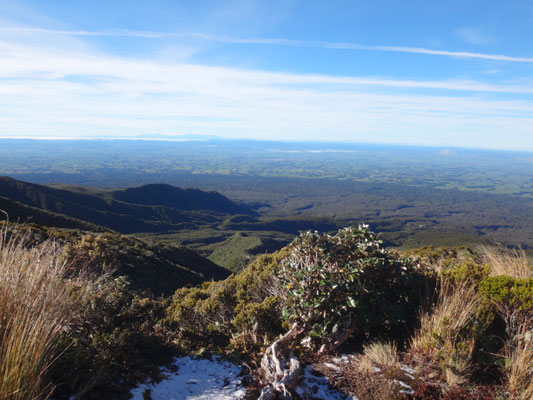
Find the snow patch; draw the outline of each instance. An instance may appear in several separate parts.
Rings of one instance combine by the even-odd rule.
[[[334,364],[328,362],[324,362],[324,364],[322,364],[330,369],[336,370],[337,371],[341,371],[341,368],[338,366]]]
[[[217,357],[210,359],[194,359],[188,356],[174,359],[173,364],[177,369],[176,373],[162,367],[161,372],[165,375],[165,379],[158,383],[143,383],[130,392],[133,400],[143,400],[143,393],[149,391],[152,400],[230,400],[241,399],[245,394],[245,390],[242,385],[239,376],[241,372],[240,368],[229,362]]]
[[[306,366],[301,379],[300,384],[296,390],[299,396],[305,399],[316,398],[316,399],[339,400],[357,400],[357,397],[350,397],[331,387],[328,379],[323,376],[317,376],[312,366]]]
[[[404,388],[404,390],[400,390],[400,393],[413,394],[414,392],[414,390],[408,385],[400,380],[394,379],[393,381],[398,384],[402,387]]]
[[[333,358],[333,360],[332,361],[336,363],[341,363],[341,362],[346,364],[350,362],[352,360],[350,359],[354,359],[358,358],[353,355],[347,355],[345,354],[340,357]]]
[[[413,375],[414,373],[415,375],[415,370],[412,368],[406,365],[402,365],[401,368],[404,371],[408,373]]]

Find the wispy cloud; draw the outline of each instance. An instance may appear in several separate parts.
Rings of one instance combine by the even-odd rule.
[[[431,49],[420,47],[375,45],[368,45],[345,42],[334,42],[311,40],[296,40],[280,38],[261,38],[257,37],[245,38],[226,36],[217,36],[201,33],[190,32],[186,33],[141,31],[114,29],[96,31],[80,30],[59,30],[29,27],[2,27],[0,32],[9,33],[37,33],[58,35],[79,36],[124,37],[133,37],[151,39],[174,38],[193,38],[201,40],[224,43],[286,46],[301,47],[313,47],[331,49],[394,52],[430,55],[463,58],[467,58],[522,63],[533,63],[533,57],[512,56],[501,54],[491,54],[474,52]]]
[[[533,86],[500,85],[466,80],[422,81],[376,77],[291,73],[277,73],[265,71],[161,61],[156,58],[150,60],[104,53],[86,45],[81,39],[70,38],[68,46],[62,46],[64,39],[34,41],[32,37],[44,35],[35,30],[27,32],[29,41],[17,34],[17,40],[0,39],[0,136],[131,136],[153,132],[172,134],[185,133],[206,133],[224,136],[284,139],[321,139],[384,142],[405,142],[413,144],[474,145],[491,147],[533,149],[530,138],[533,134],[533,103],[527,95],[533,94]]]

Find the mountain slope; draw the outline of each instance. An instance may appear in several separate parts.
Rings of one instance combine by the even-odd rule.
[[[28,206],[35,207],[51,212],[64,214],[70,217],[107,227],[122,233],[147,232],[163,232],[181,229],[187,227],[216,223],[224,216],[237,213],[244,214],[253,212],[248,208],[237,204],[217,192],[205,192],[194,189],[182,189],[168,185],[157,184],[122,190],[102,190],[90,188],[61,186],[62,187],[52,187],[19,181],[8,177],[0,177],[0,196],[13,200]]]
[[[231,214],[247,213],[249,210],[234,203],[226,197],[217,192],[207,192],[197,189],[189,188],[183,189],[169,185],[163,184],[148,184],[143,186],[135,188],[131,188],[111,192],[112,197],[117,200],[132,204],[152,206],[162,206],[182,210],[207,210]]]
[[[29,223],[43,226],[47,226],[59,228],[78,229],[96,232],[103,232],[108,230],[104,227],[56,213],[43,210],[38,208],[25,205],[16,201],[1,197],[0,198],[0,210],[6,212],[10,221],[21,223]],[[4,213],[0,213],[0,220],[5,219]]]
[[[190,285],[194,286],[208,280],[222,280],[229,276],[230,272],[186,247],[165,242],[142,239],[131,236],[111,233],[97,234],[87,232],[80,235],[67,236],[67,253],[69,259],[86,260],[97,268],[110,269],[115,276],[124,276],[130,283],[130,288],[134,290],[148,290],[157,296],[167,296],[172,294],[179,288]],[[60,232],[59,236],[64,236],[66,232]]]

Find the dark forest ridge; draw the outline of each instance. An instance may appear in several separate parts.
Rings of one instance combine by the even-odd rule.
[[[64,185],[48,186],[19,181],[8,177],[0,177],[0,196],[27,206],[38,208],[47,212],[58,213],[80,220],[107,227],[123,233],[139,232],[168,231],[179,229],[182,224],[204,223],[217,220],[221,215],[232,214],[255,214],[249,208],[235,203],[217,192],[206,192],[196,189],[183,189],[163,184],[155,184],[121,190],[106,190],[85,187]]]

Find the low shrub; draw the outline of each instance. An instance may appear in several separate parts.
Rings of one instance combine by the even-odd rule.
[[[137,292],[130,291],[128,284],[123,277],[115,278],[108,276],[101,278],[93,277],[90,284],[84,287],[74,287],[70,289],[79,298],[80,306],[75,322],[70,328],[62,342],[61,355],[50,374],[58,386],[54,397],[67,398],[73,394],[88,399],[99,399],[105,392],[106,398],[128,398],[128,387],[145,378],[148,375],[157,373],[159,366],[170,360],[172,350],[167,343],[167,334],[157,323],[163,318],[166,304],[163,300],[156,300]]]
[[[166,311],[165,326],[174,331],[176,343],[186,350],[199,350],[203,348],[220,351],[231,344],[234,350],[244,350],[256,349],[264,343],[269,341],[282,332],[280,289],[276,275],[280,267],[281,260],[287,256],[287,252],[282,250],[271,254],[259,256],[243,271],[220,282],[208,282],[197,288],[183,288],[176,291]]]
[[[533,326],[533,279],[517,279],[507,276],[497,276],[487,278],[480,283],[480,290],[495,306],[506,323],[507,334],[512,338],[518,334],[519,327],[524,326]]]
[[[280,277],[285,292],[283,316],[287,320],[300,325],[302,330],[307,331],[316,346],[337,347],[350,337],[358,342],[383,339],[387,340],[403,338],[410,333],[419,309],[424,279],[416,263],[384,249],[382,243],[365,225],[340,229],[335,235],[323,234],[309,231],[303,233],[289,246],[290,254],[283,262],[283,267],[280,271]]]
[[[467,261],[457,264],[450,268],[440,270],[440,275],[441,279],[458,283],[466,281],[476,286],[482,281],[489,276],[491,269],[490,265],[476,263],[472,261]]]

